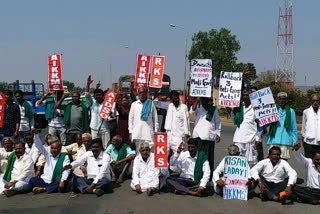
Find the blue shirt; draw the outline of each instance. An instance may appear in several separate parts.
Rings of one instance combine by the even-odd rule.
[[[288,132],[284,126],[285,119],[286,115],[285,111],[283,112],[280,106],[278,109],[278,110],[280,117],[280,121],[277,122],[276,131],[276,133],[274,137],[271,137],[269,136],[267,145],[274,145],[289,146],[293,146],[298,140],[298,134],[297,127],[296,118],[294,110],[290,108],[291,114],[291,128]]]

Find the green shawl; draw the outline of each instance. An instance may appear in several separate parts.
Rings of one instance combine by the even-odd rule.
[[[288,132],[291,128],[291,110],[289,105],[286,105],[285,108],[285,115],[286,113],[285,117],[284,126]],[[271,123],[270,126],[269,131],[269,135],[270,137],[274,137],[276,133],[277,126],[278,120],[277,122]],[[278,110],[281,107],[278,104],[276,106]]]
[[[204,162],[208,159],[207,155],[205,155],[205,153],[201,151],[199,152],[198,150],[197,159],[195,164],[194,175],[194,183],[197,184],[199,183],[202,178],[203,174],[203,170],[202,170]]]
[[[9,155],[8,160],[8,161],[5,173],[3,177],[3,179],[7,181],[8,182],[10,182],[11,178],[11,174],[16,158],[15,152],[13,152]]]
[[[25,117],[29,119],[30,121],[31,119],[33,114],[31,106],[27,101],[24,101],[23,105],[25,109]]]
[[[122,145],[118,153],[117,161],[119,161],[125,159],[127,156],[127,147],[130,147],[126,144],[122,144]],[[123,170],[124,167],[126,163],[124,162],[123,161],[120,165],[120,167],[114,166],[113,168],[114,172],[118,178],[119,174],[120,175]]]
[[[88,112],[88,108],[84,102],[81,102],[82,110],[82,126],[83,132],[85,132],[89,130],[89,126],[88,119],[89,121]],[[64,114],[64,120],[66,125],[70,125],[71,113],[71,108],[73,104],[71,101],[66,107]]]
[[[55,107],[56,105],[55,101],[53,97],[49,98],[47,98],[45,104],[45,116],[46,120],[50,120],[56,117],[55,111],[56,109]]]
[[[234,114],[234,124],[239,128],[244,119],[244,113],[243,102],[242,104],[241,102],[240,107],[234,108],[233,112]]]
[[[210,104],[207,111],[206,120],[208,121],[212,121],[212,120],[216,107],[215,107],[211,105]]]
[[[59,182],[61,180],[62,174],[64,170],[63,165],[64,159],[65,161],[65,155],[66,157],[67,153],[61,153],[55,166],[52,177],[52,183],[57,182]]]

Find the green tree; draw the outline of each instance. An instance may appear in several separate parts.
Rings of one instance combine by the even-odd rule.
[[[80,93],[84,92],[84,88],[75,86],[76,85],[72,82],[65,80],[63,80],[63,85],[66,86],[67,86],[69,92],[73,92],[75,91]]]
[[[245,75],[245,79],[250,82],[256,79],[257,78],[256,69],[253,63],[239,63],[237,64],[236,64],[234,69],[232,70],[235,72],[242,72],[244,71],[246,66],[248,67],[248,74]]]
[[[9,84],[6,82],[0,82],[0,92],[5,90],[9,89]]]
[[[237,59],[236,55],[241,48],[240,43],[237,39],[235,35],[232,35],[230,30],[223,28],[219,30],[213,29],[208,32],[204,32],[200,31],[192,36],[192,45],[189,54],[189,62],[193,59],[212,59],[212,64],[213,74],[218,80],[221,71],[234,71],[236,64]]]

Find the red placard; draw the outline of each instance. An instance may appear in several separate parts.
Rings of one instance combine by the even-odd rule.
[[[48,57],[49,67],[48,79],[49,85],[49,90],[52,91],[63,90],[62,72],[61,65],[61,55],[57,54],[58,55],[52,55]]]
[[[137,69],[135,83],[135,88],[137,88],[143,86],[147,88],[148,84],[149,70],[150,66],[151,56],[142,55],[138,55],[137,64]]]
[[[155,133],[155,141],[154,148],[155,154],[154,152],[155,160],[155,167],[158,168],[167,168],[168,166],[168,151],[167,138],[167,134],[165,133]]]
[[[0,128],[4,127],[3,126],[3,119],[5,107],[5,95],[1,93],[0,94]]]
[[[149,84],[150,87],[159,88],[163,87],[162,86],[162,81],[164,70],[165,56],[153,56],[153,59],[151,73],[151,78]]]
[[[114,92],[110,90],[105,94],[105,98],[102,109],[101,110],[99,115],[101,119],[107,120],[109,117],[112,111],[113,106],[115,102],[116,96],[117,94]]]

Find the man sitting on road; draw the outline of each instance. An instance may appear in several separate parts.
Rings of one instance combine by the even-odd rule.
[[[22,142],[16,142],[14,148],[15,152],[11,153],[0,154],[1,156],[10,154],[8,159],[8,163],[5,174],[2,181],[0,185],[1,185],[0,189],[4,191],[2,192],[8,197],[12,196],[18,193],[25,193],[31,191],[32,187],[29,183],[30,178],[34,176],[34,165],[29,155],[25,155],[25,144]]]
[[[301,163],[306,170],[307,172],[307,186],[305,187],[300,186],[296,185],[293,188],[293,196],[297,198],[295,199],[299,202],[314,204],[320,204],[320,179],[319,181],[320,175],[320,152],[316,151],[312,159],[304,157],[300,151],[297,151],[300,149],[301,145],[300,143],[296,143],[294,146],[295,152],[294,150],[294,155],[299,163]]]
[[[122,142],[122,139],[120,135],[115,135],[112,139],[111,143],[107,148],[105,152],[111,156],[111,164],[110,171],[111,169],[112,182],[123,183],[123,180],[130,165],[132,160],[135,158],[135,151],[131,150],[130,146]]]
[[[0,148],[0,153],[8,152],[10,156],[11,151],[12,153],[13,151],[13,142],[11,138],[9,137],[5,137],[2,142],[2,146],[4,147]],[[0,159],[0,177],[3,177],[5,173],[7,165],[7,158],[3,159]]]
[[[183,144],[179,145],[177,152],[171,157],[170,164],[170,169],[177,172],[181,172],[179,177],[174,177],[170,176],[167,180],[167,183],[170,189],[174,190],[175,193],[187,194],[195,196],[202,196],[204,189],[205,189],[210,177],[210,170],[209,163],[206,156],[204,152],[198,151],[198,138],[193,138],[188,141],[188,151],[183,152]]]
[[[82,193],[94,193],[98,196],[101,196],[108,190],[111,179],[110,176],[110,156],[103,152],[103,147],[101,138],[97,138],[92,140],[91,151],[88,151],[79,157],[78,156],[77,160],[68,165],[64,166],[64,170],[68,170],[72,168],[74,169],[78,167],[87,163],[87,178],[75,176],[73,181],[74,189],[76,188]]]
[[[168,170],[163,170],[162,169],[161,174],[159,169],[155,167],[154,159],[154,155],[151,151],[149,143],[145,142],[144,142],[140,144],[139,155],[137,155],[134,161],[133,166],[132,178],[131,185],[130,185],[132,189],[138,193],[141,193],[147,191],[147,195],[150,196],[157,190],[155,189],[159,189],[159,181],[160,183],[160,189],[161,189],[164,183],[165,176],[168,174]],[[161,179],[158,178],[161,177]]]
[[[66,184],[71,170],[64,171],[63,169],[65,166],[70,164],[70,160],[67,153],[61,153],[61,145],[59,140],[56,136],[56,141],[50,143],[50,152],[45,148],[38,134],[35,134],[35,144],[37,148],[45,157],[44,171],[40,178],[36,177],[30,179],[29,183],[33,186],[32,192],[36,194],[44,192],[52,193],[57,191],[64,192],[66,188]]]
[[[40,155],[40,153],[38,149],[36,147],[34,143],[34,137],[32,133],[27,133],[24,138],[25,142],[25,154],[30,156],[30,157],[34,164],[36,163]]]
[[[252,178],[256,180],[261,191],[260,196],[262,201],[269,200],[278,201],[276,202],[281,202],[281,197],[280,199],[279,193],[284,191],[288,194],[290,194],[293,186],[296,182],[297,178],[297,174],[295,170],[288,164],[288,162],[280,158],[281,154],[281,150],[278,146],[274,146],[269,149],[269,158],[263,160],[257,163],[250,171]]]

